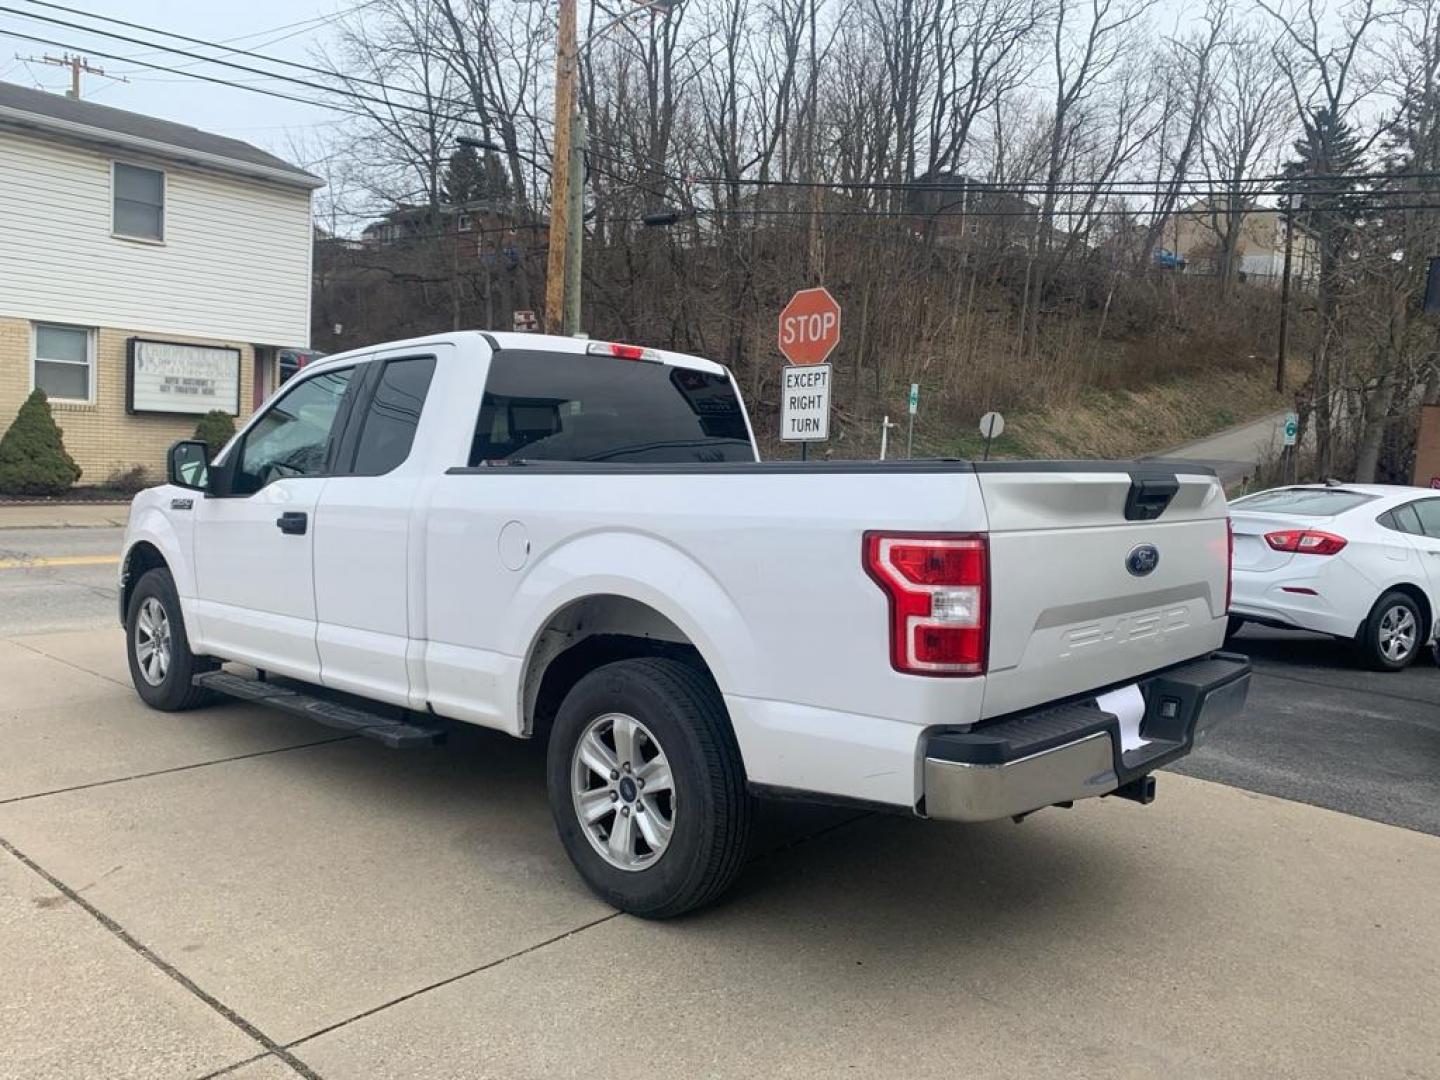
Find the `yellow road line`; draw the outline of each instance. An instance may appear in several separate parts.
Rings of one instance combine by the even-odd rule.
[[[111,555],[81,556],[71,556],[39,557],[31,559],[0,560],[0,570],[29,569],[52,567],[118,565],[120,557]]]

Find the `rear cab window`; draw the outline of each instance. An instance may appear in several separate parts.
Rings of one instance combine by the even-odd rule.
[[[1328,517],[1344,513],[1375,499],[1373,495],[1336,488],[1288,488],[1262,492],[1236,500],[1231,505],[1233,509],[1319,517]]]
[[[507,349],[493,354],[468,463],[472,467],[489,462],[522,460],[627,463],[707,463],[757,460],[743,410],[729,375],[647,360],[630,360],[604,356]]]
[[[373,395],[361,420],[352,473],[362,476],[378,476],[392,471],[408,458],[435,367],[435,360],[432,355],[386,360],[375,382]]]

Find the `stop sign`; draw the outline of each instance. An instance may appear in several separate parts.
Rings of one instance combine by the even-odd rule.
[[[779,316],[778,342],[780,351],[793,365],[810,365],[823,363],[839,342],[841,307],[824,287],[798,290]]]

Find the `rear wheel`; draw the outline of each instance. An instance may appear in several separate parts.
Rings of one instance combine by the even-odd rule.
[[[1424,627],[1423,616],[1416,602],[1407,593],[1392,591],[1380,596],[1356,640],[1362,659],[1375,670],[1395,671],[1403,669],[1414,660],[1420,649]]]
[[[208,693],[192,684],[193,675],[216,667],[215,661],[191,653],[176,590],[170,572],[163,568],[155,568],[145,573],[136,584],[127,609],[126,630],[127,655],[133,684],[140,697],[153,708],[165,711],[178,711],[193,708],[208,700]]]
[[[583,677],[566,697],[555,718],[548,750],[549,801],[561,840],[581,876],[599,896],[620,909],[642,917],[666,919],[716,899],[738,875],[747,848],[752,809],[739,752],[720,693],[705,673],[673,659],[637,658],[606,664]]]

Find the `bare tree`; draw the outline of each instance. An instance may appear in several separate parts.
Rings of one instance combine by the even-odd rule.
[[[1161,69],[1167,73],[1159,143],[1162,150],[1156,164],[1156,193],[1151,210],[1151,220],[1139,252],[1142,267],[1148,264],[1166,222],[1174,211],[1202,144],[1205,125],[1215,97],[1215,67],[1228,19],[1227,0],[1209,0],[1201,28],[1189,34],[1167,40],[1160,54]]]
[[[1217,239],[1217,289],[1223,297],[1231,291],[1238,269],[1237,253],[1247,215],[1257,206],[1258,196],[1271,185],[1255,175],[1276,170],[1276,154],[1294,128],[1293,115],[1286,107],[1288,89],[1282,66],[1275,62],[1273,49],[1286,50],[1284,43],[1275,44],[1271,35],[1257,25],[1233,27],[1219,57],[1213,101],[1201,148],[1202,163],[1206,177],[1219,194],[1211,196],[1205,214]]]
[[[1318,308],[1321,323],[1313,352],[1309,399],[1301,403],[1302,431],[1311,415],[1314,419],[1318,472],[1323,476],[1332,470],[1335,408],[1332,363],[1342,330],[1340,322],[1343,262],[1350,230],[1333,177],[1352,170],[1368,149],[1369,140],[1352,148],[1351,112],[1378,84],[1378,73],[1366,64],[1373,33],[1387,13],[1378,0],[1351,0],[1331,13],[1320,0],[1302,0],[1284,5],[1255,0],[1279,27],[1290,49],[1273,54],[1278,67],[1284,72],[1303,133],[1301,146],[1304,219],[1319,241]]]

